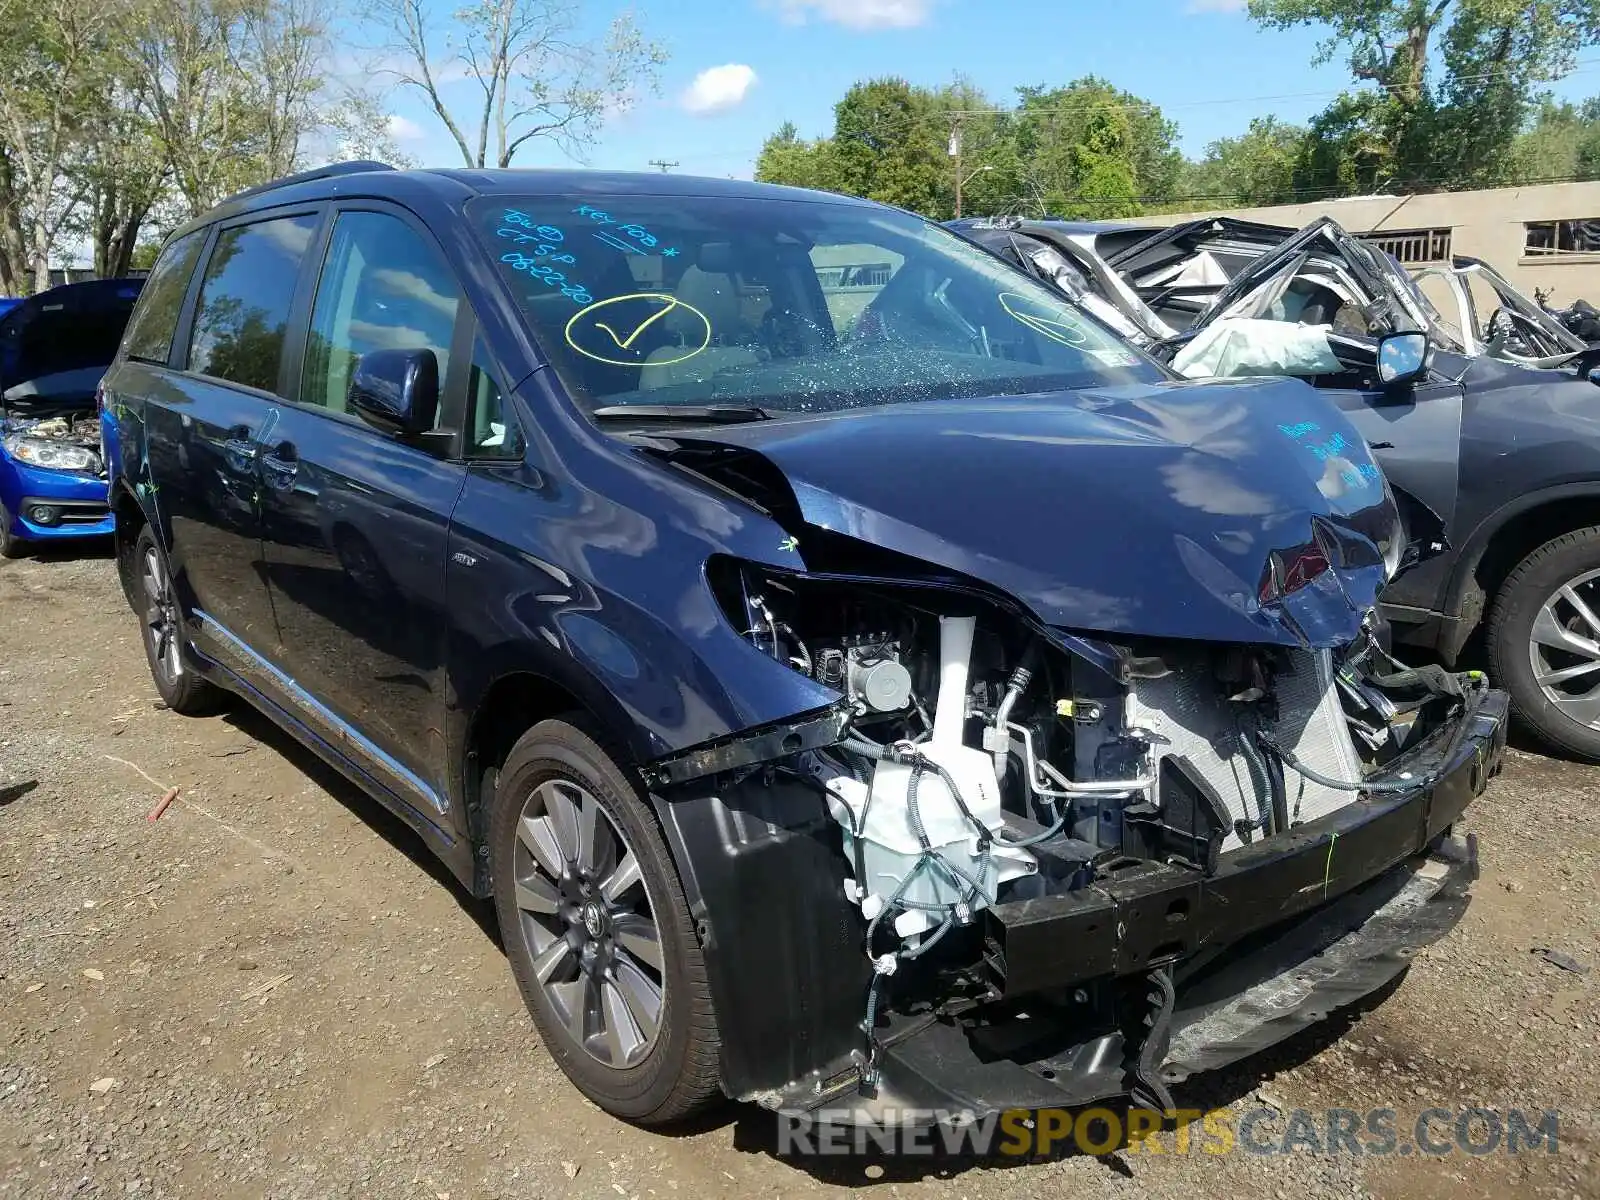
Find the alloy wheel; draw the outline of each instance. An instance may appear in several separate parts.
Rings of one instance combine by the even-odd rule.
[[[634,849],[614,819],[586,789],[566,779],[551,779],[532,790],[519,815],[514,855],[515,901],[537,981],[560,1023],[588,1054],[613,1069],[633,1066],[647,1055],[659,1034],[665,995],[664,959],[660,932]]]
[[[1591,570],[1565,583],[1546,599],[1536,615],[1530,638],[1529,651],[1534,678],[1545,697],[1562,713],[1580,725],[1600,729],[1600,570]]]
[[[167,570],[158,550],[151,546],[146,548],[142,564],[142,584],[145,597],[145,633],[152,663],[167,683],[176,683],[184,674],[181,654],[178,607]]]

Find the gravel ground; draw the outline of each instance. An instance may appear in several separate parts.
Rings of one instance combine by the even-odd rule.
[[[1425,1107],[1560,1110],[1558,1153],[1369,1157],[1301,1151],[1285,1156],[1118,1153],[1022,1163],[779,1159],[771,1118],[732,1104],[676,1135],[640,1132],[604,1116],[568,1086],[538,1042],[505,965],[489,911],[453,886],[410,832],[259,718],[244,712],[188,721],[159,707],[108,556],[95,552],[0,563],[0,1196],[569,1197],[802,1194],[861,1188],[892,1196],[989,1197],[1600,1197],[1600,1127],[1593,1097],[1600,1066],[1600,900],[1600,772],[1517,750],[1473,815],[1485,872],[1463,925],[1418,960],[1403,983],[1377,1003],[1179,1094],[1183,1103],[1251,1108],[1395,1108],[1401,1130]],[[1533,955],[1536,947],[1556,948],[1590,970],[1574,974]],[[144,818],[170,784],[183,793],[158,822]]]

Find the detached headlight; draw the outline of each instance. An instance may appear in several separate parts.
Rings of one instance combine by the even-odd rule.
[[[18,434],[7,438],[4,443],[5,449],[13,459],[30,466],[46,469],[68,471],[92,471],[96,469],[97,461],[95,454],[86,448],[49,439],[30,437]]]

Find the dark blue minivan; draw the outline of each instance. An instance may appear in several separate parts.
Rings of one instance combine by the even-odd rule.
[[[175,234],[161,253],[105,386],[119,566],[161,696],[179,714],[206,713],[230,694],[257,707],[410,822],[471,893],[494,899],[512,969],[550,1053],[584,1094],[631,1121],[671,1122],[723,1094],[785,1112],[829,1111],[846,1119],[1077,1104],[1123,1095],[1165,1109],[1173,1081],[1244,1057],[1380,986],[1461,917],[1477,856],[1458,819],[1499,767],[1506,700],[1477,677],[1396,663],[1375,600],[1411,556],[1389,488],[1355,429],[1299,380],[1183,383],[1045,286],[916,215],[849,198],[739,182],[562,171],[397,171],[361,162],[310,173],[236,197]],[[1426,370],[1427,337],[1402,330],[1379,353],[1383,386],[1403,391]]]

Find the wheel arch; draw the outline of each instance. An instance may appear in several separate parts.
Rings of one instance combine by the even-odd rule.
[[[603,690],[585,687],[580,681],[561,677],[547,665],[505,651],[487,653],[486,658],[503,662],[503,668],[485,683],[476,699],[462,711],[456,784],[461,795],[467,833],[472,842],[475,867],[471,888],[476,896],[490,895],[488,847],[489,802],[494,776],[518,738],[542,720],[578,715],[585,728],[615,759],[620,770],[637,778],[637,765],[651,755],[636,728],[621,709],[598,698],[606,695]]]
[[[113,486],[110,505],[114,518],[113,543],[118,577],[125,597],[131,606],[136,605],[137,580],[133,560],[133,551],[140,532],[150,522],[141,502],[124,482],[120,481]]]
[[[1466,540],[1450,577],[1444,612],[1456,618],[1438,647],[1447,659],[1454,659],[1484,620],[1494,597],[1519,562],[1544,543],[1577,529],[1600,525],[1600,479],[1543,489],[1510,501],[1485,519]]]

